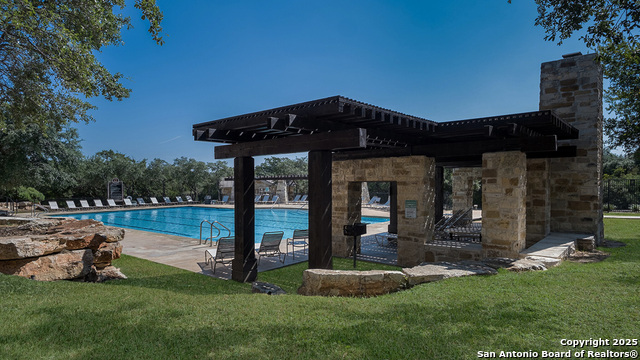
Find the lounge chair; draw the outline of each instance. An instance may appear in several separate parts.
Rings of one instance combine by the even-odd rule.
[[[260,202],[262,197],[261,195],[257,195],[254,199],[254,203],[258,203]]]
[[[211,196],[210,195],[206,195],[204,198],[204,203],[207,204],[211,204],[212,202]]]
[[[99,208],[101,208],[105,207],[103,204],[100,199],[94,199],[94,207]]]
[[[295,259],[295,247],[303,247],[303,251],[306,253],[308,245],[309,230],[307,229],[301,230],[295,229],[292,238],[288,238],[286,244],[286,251],[288,254],[288,249],[291,244],[292,251],[292,258]]]
[[[81,208],[86,209],[90,209],[93,207],[89,206],[89,205],[87,200],[80,200],[80,202]]]
[[[229,197],[230,196],[227,195],[223,196],[222,200],[214,202],[217,204],[227,204],[229,199]]]
[[[389,210],[390,208],[390,196],[389,198],[385,204],[380,204],[376,206],[374,206],[375,209],[384,210]]]
[[[170,205],[176,204],[175,203],[171,201],[169,197],[163,197],[163,199],[165,202],[165,204]]]
[[[111,207],[119,207],[121,206],[117,205],[113,199],[107,199],[108,206]]]
[[[308,194],[307,196],[306,194],[302,196],[300,200],[301,203],[306,203],[307,201]]]
[[[145,206],[149,204],[146,204],[143,198],[138,198],[136,199],[138,204],[138,205]]]
[[[262,200],[258,202],[265,204],[269,202],[270,195],[269,194],[265,194],[262,199]]]
[[[381,200],[381,198],[377,196],[375,196],[370,199],[370,200],[365,206],[373,207],[376,204]]]
[[[156,198],[157,197],[150,197],[151,204],[157,206],[161,205]]]
[[[198,201],[194,201],[191,197],[191,196],[188,195],[185,197],[187,202],[190,203],[199,203]]]
[[[215,249],[209,249],[205,250],[205,264],[210,264],[214,273],[215,273],[215,268],[217,263],[223,263],[221,264],[229,263],[233,260],[235,253],[234,251],[235,239],[234,237],[223,237],[218,240],[217,245]]]
[[[181,196],[177,196],[176,199],[179,204],[184,202]]]
[[[281,252],[280,247],[284,233],[283,231],[279,231],[275,232],[268,232],[264,233],[260,246],[257,252],[260,256],[258,260],[258,266],[260,261],[263,256],[278,256],[279,260],[284,263],[286,256],[286,252],[284,253]],[[280,259],[280,255],[284,255],[284,258]]]
[[[66,200],[66,203],[69,210],[77,210],[78,208],[76,206],[74,201],[72,200]]]
[[[132,199],[126,198],[123,199],[125,206],[134,206],[134,205],[131,200]]]
[[[51,211],[59,211],[60,209],[56,201],[48,201],[49,207]]]
[[[301,196],[299,193],[298,196],[297,194],[291,202],[294,203],[298,203],[300,200]]]
[[[276,194],[272,199],[270,203],[272,204],[276,204],[278,202],[279,198],[278,194],[277,196]]]

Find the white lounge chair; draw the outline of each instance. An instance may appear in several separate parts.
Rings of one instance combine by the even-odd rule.
[[[74,201],[72,200],[66,200],[66,203],[69,210],[77,210],[78,208],[76,206]]]
[[[117,205],[113,199],[107,199],[107,204],[108,202],[109,207],[119,207],[121,206]]]
[[[80,200],[80,202],[81,208],[86,209],[90,209],[93,207],[89,206],[89,205],[87,200]]]
[[[51,211],[56,211],[60,210],[56,201],[48,201],[49,207]]]
[[[147,205],[143,199],[144,198],[138,198],[136,199],[138,204],[138,205],[145,206]]]
[[[123,199],[125,206],[134,206],[134,205],[129,198],[125,198]]]
[[[157,197],[150,197],[151,204],[157,206],[161,205],[156,198]]]
[[[184,202],[181,196],[177,196],[176,199],[179,204]]]
[[[100,199],[94,199],[94,206],[97,208],[101,208],[106,207],[103,204]]]

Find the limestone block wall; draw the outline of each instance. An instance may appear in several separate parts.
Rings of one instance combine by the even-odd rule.
[[[482,163],[482,205],[483,209],[482,230],[482,237],[483,257],[500,257],[519,258],[519,252],[525,248],[526,234],[526,185],[527,181],[526,166],[526,155],[518,151],[511,151],[507,152],[484,153]]]
[[[482,174],[481,168],[454,168],[452,174],[452,206],[453,212],[460,210],[466,210],[469,208],[473,207],[473,181],[481,178]],[[473,219],[471,212],[468,216],[469,220]]]
[[[530,247],[550,233],[550,224],[551,220],[550,211],[551,206],[550,199],[549,172],[550,159],[527,159],[527,187],[526,210],[526,247]]]
[[[550,160],[551,231],[583,233],[595,235],[597,243],[601,242],[604,235],[602,207],[602,154],[603,140],[602,136],[603,120],[602,100],[603,78],[601,66],[595,62],[595,54],[570,57],[556,61],[541,64],[541,81],[540,110],[553,110],[565,121],[579,129],[579,139],[562,141],[561,144],[577,145],[577,156],[573,158],[555,158]]]
[[[422,156],[403,157],[338,161],[334,161],[332,169],[333,196],[332,221],[332,245],[335,256],[347,256],[353,245],[352,240],[343,235],[343,225],[353,223],[353,219],[359,219],[360,207],[351,205],[360,201],[360,183],[366,181],[395,181],[397,185],[398,223],[398,265],[403,266],[414,266],[424,261],[424,245],[426,240],[433,237],[435,189],[435,159]],[[416,218],[407,218],[405,214],[406,200],[413,200],[417,201]]]

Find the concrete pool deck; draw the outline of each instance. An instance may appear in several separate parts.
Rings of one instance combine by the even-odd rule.
[[[212,248],[209,243],[200,244],[198,239],[131,229],[125,229],[125,237],[122,243],[124,254],[163,264],[206,275],[229,280],[231,276],[230,270],[231,266],[218,264],[214,273],[210,265],[205,264],[205,251]],[[280,262],[277,257],[265,257],[260,260],[258,271],[260,272],[307,261],[309,253],[300,248],[296,248],[295,255],[290,251],[285,258],[284,263]],[[387,231],[388,221],[369,225],[367,236]],[[362,216],[388,217],[390,213],[380,210],[367,208],[363,208]],[[234,208],[230,205],[188,205],[201,207]],[[286,241],[282,240],[281,251],[286,253]],[[270,208],[271,206],[260,205],[255,208]],[[131,210],[131,207],[109,210]],[[301,208],[298,206],[290,207],[282,206],[281,208]],[[58,214],[63,215],[60,211]]]

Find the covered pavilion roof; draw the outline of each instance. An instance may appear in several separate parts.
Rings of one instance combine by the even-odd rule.
[[[221,119],[192,125],[194,140],[225,143],[231,145],[215,147],[215,155],[217,159],[245,156],[269,155],[317,150],[330,150],[334,152],[334,159],[339,159],[421,155],[435,157],[437,162],[444,166],[479,166],[483,152],[521,150],[531,157],[575,156],[575,147],[558,147],[558,140],[578,138],[578,130],[548,110],[445,122],[437,122],[372,105],[340,96],[325,98]]]

